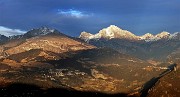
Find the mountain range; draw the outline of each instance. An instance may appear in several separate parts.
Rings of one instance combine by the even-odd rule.
[[[153,35],[149,33],[144,34],[146,35],[138,36],[127,30],[124,30],[114,25],[110,25],[110,26],[99,31],[99,33],[93,35],[93,34],[86,32],[85,31],[80,34],[79,38],[86,40],[84,41],[94,40],[92,39],[96,40],[104,38],[105,39],[123,39],[130,40],[134,40],[138,41],[136,40],[142,41],[140,40],[148,42],[155,41],[163,39],[180,39],[180,32],[176,32],[173,34],[167,33],[169,32],[164,31],[156,35]]]
[[[102,29],[98,33],[94,35],[86,32],[82,32],[79,38],[75,38],[64,34],[55,29],[50,28],[46,27],[36,28],[31,30],[24,34],[15,36],[7,37],[3,35],[0,36],[0,96],[14,95],[23,96],[31,96],[37,94],[41,94],[37,91],[44,91],[42,94],[46,94],[49,88],[61,88],[65,89],[71,93],[72,91],[91,92],[95,93],[96,97],[100,93],[103,93],[105,95],[117,94],[121,94],[121,93],[125,96],[139,96],[142,94],[138,91],[142,90],[144,85],[152,78],[158,76],[165,70],[169,70],[168,66],[173,63],[180,64],[180,41],[180,37],[179,33],[170,34],[167,32],[163,32],[157,35],[147,34],[143,36],[137,36],[129,31],[120,29],[119,27],[111,25],[110,27]],[[14,85],[14,83],[32,84],[42,88],[39,90],[35,91],[29,87],[30,90],[19,93],[13,92],[19,90],[8,86]]]
[[[176,57],[175,59],[179,58],[179,55],[172,54],[175,52],[178,52],[180,47],[180,32],[175,32],[177,33],[171,34],[169,33],[164,31],[156,35],[153,35],[149,33],[146,34],[141,36],[137,36],[129,31],[125,30],[123,30],[116,26],[112,25],[99,31],[99,33],[95,34],[94,35],[86,32],[82,32],[79,38],[83,39],[84,41],[97,47],[107,47],[115,50],[121,53],[122,53],[134,56],[141,59],[149,61],[164,62],[173,62],[168,59],[173,59],[172,56],[173,55],[177,56]]]

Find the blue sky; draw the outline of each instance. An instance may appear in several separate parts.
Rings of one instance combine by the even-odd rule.
[[[141,35],[147,33],[147,32],[155,34],[163,31],[167,31],[171,33],[180,32],[180,0],[0,0],[0,28],[6,29],[11,31],[12,35],[23,33],[33,28],[37,28],[42,26],[46,26],[57,29],[62,32],[68,35],[75,36],[79,36],[80,32],[85,31],[93,33],[96,33],[103,28],[107,27],[110,25],[114,25],[118,26],[123,29],[128,30],[132,32],[137,35]],[[0,34],[4,34],[6,30],[0,31]],[[14,31],[18,31],[17,33]]]

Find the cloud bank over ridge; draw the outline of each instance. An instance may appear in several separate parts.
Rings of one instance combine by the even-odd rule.
[[[26,31],[23,31],[19,29],[12,29],[7,27],[1,26],[0,27],[0,34],[2,35],[9,36],[18,35],[26,33]]]

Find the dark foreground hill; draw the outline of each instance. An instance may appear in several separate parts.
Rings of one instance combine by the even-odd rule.
[[[175,97],[179,97],[180,95],[180,90],[179,92],[180,88],[180,82],[179,84],[180,80],[180,70],[177,68],[179,68],[179,64],[176,69],[177,70],[175,70],[172,72],[161,78],[160,79],[158,83],[156,83],[154,87],[149,91],[148,96],[149,97],[157,97],[162,96],[160,97],[164,96]]]
[[[15,84],[11,84],[5,87],[0,87],[0,97],[15,97],[13,96],[22,97],[137,97],[135,96],[130,96],[126,94],[122,93],[116,94],[109,94],[97,92],[90,92],[86,91],[86,92],[74,90],[75,89],[60,88],[56,88],[42,89],[42,88],[35,85],[25,84],[17,83],[13,83]]]

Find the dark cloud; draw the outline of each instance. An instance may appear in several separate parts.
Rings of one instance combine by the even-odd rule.
[[[17,29],[28,30],[35,27],[46,26],[52,27],[57,29],[69,35],[78,36],[81,31],[88,31],[93,33],[97,33],[97,31],[112,24],[116,25],[124,29],[130,30],[130,31],[135,33],[135,34],[139,35],[143,34],[147,32],[157,33],[164,30],[171,32],[175,32],[180,31],[180,1],[176,0],[172,1],[168,0],[0,0],[0,26],[8,27],[13,29]]]

